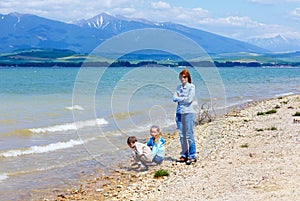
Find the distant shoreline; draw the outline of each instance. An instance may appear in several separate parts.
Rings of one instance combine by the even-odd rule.
[[[111,55],[98,55],[77,53],[71,50],[51,49],[28,49],[5,53],[0,53],[0,67],[78,67],[86,66],[95,67],[138,67],[151,65],[156,66],[178,67],[181,68],[192,66],[215,67],[280,67],[285,66],[296,67],[300,67],[300,62],[299,60],[300,52],[282,53],[271,53],[261,54],[245,53],[211,54],[204,55],[204,58],[195,58],[192,60],[185,60],[179,56],[168,53],[133,53],[124,55],[119,58],[114,58],[117,56]]]
[[[171,64],[168,64],[150,61],[144,61],[137,63],[131,63],[128,61],[118,61],[113,63],[101,62],[88,62],[84,63],[82,62],[78,63],[58,62],[35,62],[13,63],[0,63],[0,67],[21,67],[19,68],[28,67],[45,67],[49,68],[54,67],[107,67],[126,67],[133,68],[147,66],[152,66],[156,67],[159,66],[172,67],[183,68],[195,66],[210,67],[222,67],[226,68],[235,67],[253,67],[257,68],[261,67],[266,68],[285,68],[287,67],[292,68],[296,68],[300,67],[300,62],[292,64],[282,63],[277,63],[273,64],[267,63],[251,62],[247,63],[243,62],[242,63],[238,62],[232,62],[228,61],[224,62],[220,62],[216,61],[212,62],[208,62],[204,64],[200,62],[192,62],[186,65],[181,65],[179,61]]]

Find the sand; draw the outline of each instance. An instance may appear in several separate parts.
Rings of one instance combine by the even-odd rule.
[[[234,111],[209,123],[195,127],[195,139],[197,144],[198,158],[197,164],[188,165],[174,162],[179,157],[180,147],[178,133],[163,135],[167,139],[166,150],[166,158],[162,165],[150,167],[148,171],[139,172],[131,169],[128,165],[122,164],[108,176],[99,174],[84,182],[78,187],[57,193],[56,198],[44,198],[44,200],[168,200],[276,200],[300,200],[300,116],[293,116],[296,112],[300,112],[300,95],[281,97],[249,104],[240,111]],[[167,170],[169,175],[158,179],[154,177],[154,172],[161,169]],[[277,113],[257,115],[258,112],[267,112],[274,109]]]

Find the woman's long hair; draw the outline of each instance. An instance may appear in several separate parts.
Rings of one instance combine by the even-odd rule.
[[[187,76],[188,78],[188,82],[191,83],[192,83],[192,81],[189,71],[186,69],[185,69],[181,71],[179,75],[179,78],[183,76]]]

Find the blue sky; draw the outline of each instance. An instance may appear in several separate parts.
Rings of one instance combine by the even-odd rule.
[[[279,34],[286,37],[300,39],[300,0],[216,0],[212,1],[206,0],[163,0],[159,1],[139,0],[88,0],[84,1],[78,0],[5,0],[0,2],[0,14],[6,14],[11,12],[28,13],[33,14],[52,19],[67,22],[73,22],[82,19],[87,19],[104,12],[114,15],[121,15],[132,18],[143,18],[155,21],[162,22],[169,21],[186,25],[237,39],[246,41],[251,38],[262,37],[273,37]]]

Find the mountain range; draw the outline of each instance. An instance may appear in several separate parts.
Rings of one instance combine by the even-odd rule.
[[[262,48],[252,44],[219,35],[205,31],[169,22],[163,23],[158,23],[143,19],[131,19],[120,16],[113,16],[103,13],[90,19],[78,21],[73,23],[67,23],[53,20],[29,14],[11,13],[6,15],[0,15],[0,52],[11,52],[19,49],[42,48],[68,49],[80,53],[89,53],[100,44],[107,39],[124,32],[144,28],[157,28],[169,30],[182,34],[190,38],[196,42],[210,54],[215,54],[241,52],[260,53],[264,53],[269,52],[268,48]]]
[[[254,38],[249,40],[248,42],[250,43],[269,50],[277,52],[288,52],[300,50],[300,40],[298,39],[289,38],[282,35],[277,35],[277,36],[266,38]]]

